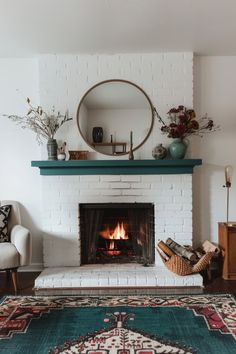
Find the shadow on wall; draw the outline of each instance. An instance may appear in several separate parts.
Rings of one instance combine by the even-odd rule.
[[[205,240],[209,240],[214,242],[218,242],[218,222],[222,222],[225,217],[226,219],[226,192],[223,186],[224,182],[224,170],[225,166],[222,166],[210,164],[204,164],[203,160],[203,164],[200,168],[196,169],[193,175],[193,245],[197,247]]]
[[[38,263],[42,263],[42,257],[43,253],[42,244],[42,232],[37,226],[32,218],[31,214],[28,211],[26,207],[22,204],[18,202],[20,207],[21,220],[22,226],[23,226],[30,230],[32,237],[32,250],[33,254],[32,259],[36,259],[35,255],[39,255],[38,258],[40,259],[37,259]]]

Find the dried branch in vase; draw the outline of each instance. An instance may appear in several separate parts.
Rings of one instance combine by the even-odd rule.
[[[22,117],[17,115],[4,115],[13,121],[17,124],[21,126],[21,128],[26,129],[26,128],[32,130],[36,135],[36,139],[39,144],[42,144],[42,139],[54,139],[56,133],[61,126],[72,119],[69,114],[67,110],[64,115],[59,112],[56,113],[54,106],[51,113],[47,113],[47,112],[43,110],[41,106],[34,107],[31,103],[30,99],[27,97],[27,104],[29,105],[29,109],[26,115]]]

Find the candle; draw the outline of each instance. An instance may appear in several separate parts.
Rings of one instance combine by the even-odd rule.
[[[228,165],[226,166],[225,167],[225,180],[226,184],[229,183],[231,183],[232,173],[232,168],[233,170],[232,166]]]
[[[134,144],[133,143],[133,133],[134,132],[130,131],[130,145]]]

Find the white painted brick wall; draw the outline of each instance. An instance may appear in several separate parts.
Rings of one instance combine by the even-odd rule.
[[[192,201],[190,192],[192,188],[191,175],[188,175],[188,183],[184,183],[186,179],[186,175],[169,175],[166,183],[166,175],[153,175],[135,176],[136,182],[126,183],[134,180],[134,176],[130,175],[120,175],[118,176],[48,176],[43,178],[42,188],[43,192],[43,218],[45,235],[44,236],[44,265],[48,267],[51,266],[75,266],[80,265],[79,216],[79,203],[86,203],[135,202],[153,202],[155,211],[155,243],[160,239],[166,240],[169,236],[181,244],[192,244]],[[177,190],[180,195],[188,194],[188,204],[179,200],[176,201],[176,189],[172,186],[176,186]],[[155,264],[160,264],[159,256],[156,256]],[[150,190],[143,189],[152,186],[151,195],[147,194]],[[85,181],[88,177],[87,184]]]
[[[84,150],[93,151],[83,140],[80,136],[76,121],[76,113],[80,99],[91,86],[101,81],[109,79],[123,79],[131,81],[143,88],[149,96],[152,102],[157,109],[161,116],[166,117],[166,113],[171,107],[182,104],[192,108],[193,104],[193,52],[181,53],[157,53],[98,55],[42,55],[39,60],[40,97],[42,106],[46,109],[50,110],[54,106],[63,113],[68,108],[70,113],[75,119],[71,122],[63,126],[57,134],[57,138],[67,142],[67,146],[69,150]],[[156,119],[153,130],[148,140],[139,150],[134,152],[135,159],[140,158],[151,158],[152,148],[162,141],[166,146],[171,141],[160,133],[160,125]],[[108,157],[101,154],[92,152],[91,159],[103,159]],[[43,157],[47,156],[44,149]]]
[[[74,176],[42,177],[42,197],[44,229],[46,233],[44,240],[44,262],[46,266],[65,265],[80,265],[80,245],[78,239],[78,204],[84,202],[153,202],[155,206],[156,238],[165,239],[169,236],[180,242],[191,244],[192,240],[192,175],[149,175],[117,176]],[[68,150],[91,150],[82,139],[79,134],[76,121],[76,112],[80,99],[89,88],[96,83],[107,79],[118,78],[132,81],[144,89],[147,93],[160,114],[164,117],[169,108],[181,104],[193,107],[193,53],[188,53],[164,53],[97,55],[42,55],[39,61],[40,94],[41,104],[44,108],[49,110],[54,106],[63,113],[68,107],[70,114],[74,117],[73,121],[63,126],[58,133],[57,138],[67,142]],[[169,139],[161,135],[159,124],[156,119],[151,135],[148,140],[139,150],[134,153],[135,159],[151,158],[151,153],[154,146],[161,142],[165,145],[170,143]],[[94,152],[90,157],[94,159],[103,159],[108,157]],[[42,152],[42,158],[46,157],[45,148]],[[167,227],[173,229],[167,233]]]

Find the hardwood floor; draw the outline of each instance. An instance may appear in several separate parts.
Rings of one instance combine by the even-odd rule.
[[[231,280],[229,281],[224,280],[218,275],[213,275],[211,281],[207,280],[205,275],[204,278],[204,282],[205,286],[203,290],[198,289],[194,288],[157,288],[149,290],[147,289],[140,289],[135,291],[136,294],[140,293],[141,294],[158,294],[164,295],[165,294],[180,294],[203,293],[230,293],[236,296],[236,281]],[[19,288],[18,295],[34,295],[35,293],[33,289],[34,285],[34,281],[36,277],[41,273],[38,272],[18,272],[18,286]],[[11,280],[6,278],[6,272],[0,272],[0,297],[7,295],[14,295],[13,283],[12,285]],[[87,293],[91,295],[100,294],[100,295],[110,293],[110,291],[106,290],[98,290],[96,289],[92,291],[87,291]],[[58,291],[54,294],[59,295],[61,291]],[[49,295],[53,295],[53,291],[50,291]],[[117,294],[117,291],[112,290],[114,294]],[[84,292],[80,294],[86,294],[86,290]]]

